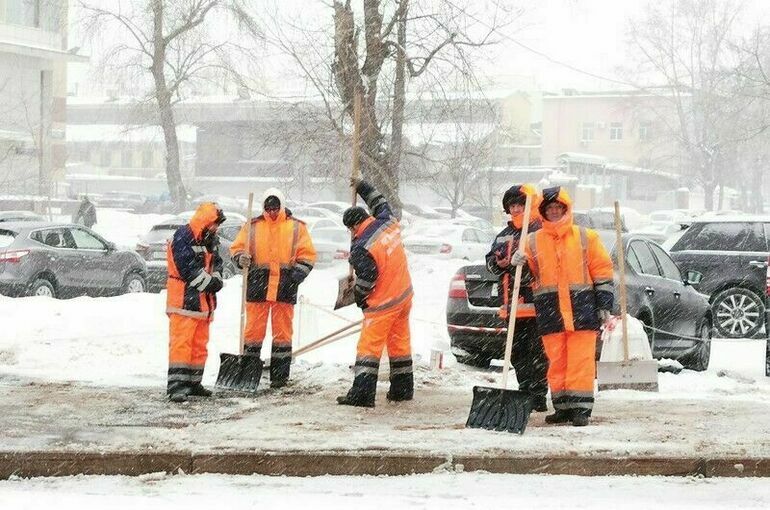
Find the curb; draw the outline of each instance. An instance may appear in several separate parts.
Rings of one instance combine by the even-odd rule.
[[[567,456],[524,457],[504,456],[489,457],[475,456],[441,457],[436,455],[347,453],[267,452],[196,454],[190,452],[116,453],[60,452],[0,452],[0,479],[51,476],[98,475],[125,475],[134,476],[159,472],[197,474],[207,473],[249,475],[253,474],[297,476],[348,475],[403,475],[438,472],[486,471],[493,473],[598,476],[622,475],[651,476],[756,477],[770,477],[770,458],[593,457]]]

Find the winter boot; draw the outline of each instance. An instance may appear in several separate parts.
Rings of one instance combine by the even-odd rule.
[[[549,424],[557,424],[566,423],[572,420],[573,416],[573,410],[569,409],[557,409],[554,413],[546,416],[544,421]]]
[[[408,368],[404,366],[400,367],[397,364],[394,368],[394,363],[404,363],[402,362],[391,361],[390,368],[391,372],[390,379],[390,387],[386,397],[388,401],[395,402],[412,400],[414,392],[414,377],[411,371],[412,367],[412,361],[408,360]],[[397,373],[398,370],[408,369],[409,373]]]
[[[207,397],[211,397],[213,393],[212,391],[207,389],[200,383],[195,383],[190,387],[189,394],[191,396]]]
[[[173,391],[169,393],[169,400],[176,403],[182,403],[187,401],[190,388],[186,386],[178,387]]]
[[[341,405],[357,406],[362,407],[375,407],[375,401],[377,377],[376,373],[359,373],[354,379],[353,385],[346,395],[337,397],[337,403]]]
[[[290,375],[291,362],[292,356],[292,348],[291,344],[287,345],[279,345],[273,344],[270,366],[270,372],[271,388],[280,388],[285,386]]]
[[[574,412],[572,419],[572,425],[578,427],[587,426],[589,423],[589,419],[590,413],[579,410]]]
[[[532,410],[536,412],[547,412],[548,410],[546,398],[544,395],[539,395],[531,397],[532,405]]]

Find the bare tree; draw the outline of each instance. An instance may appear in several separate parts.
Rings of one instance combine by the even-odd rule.
[[[169,190],[176,208],[182,209],[186,207],[187,192],[180,170],[179,144],[176,131],[176,122],[173,106],[183,95],[184,87],[199,79],[210,79],[213,70],[228,70],[230,43],[223,37],[213,37],[204,24],[218,11],[235,15],[240,23],[245,9],[242,2],[234,0],[116,0],[106,4],[93,0],[81,0],[80,4],[89,34],[102,34],[109,30],[120,41],[105,52],[104,59],[112,70],[119,66],[122,71],[133,70],[141,85],[147,74],[151,76],[150,99],[157,112],[157,119],[163,131],[166,150],[166,172]]]
[[[739,11],[737,4],[729,0],[681,0],[650,3],[643,19],[633,21],[630,30],[631,47],[639,57],[639,67],[633,74],[648,77],[653,84],[663,83],[665,93],[661,94],[667,106],[656,112],[658,124],[664,127],[661,136],[670,137],[676,141],[684,160],[685,173],[691,175],[704,188],[706,208],[713,209],[714,190],[722,184],[731,152],[735,147],[734,126],[739,121],[746,104],[734,100],[735,72],[735,54],[731,49]],[[645,88],[645,84],[637,83],[640,88]]]

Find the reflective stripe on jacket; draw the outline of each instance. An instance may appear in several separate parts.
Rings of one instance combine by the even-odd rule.
[[[247,294],[247,301],[254,302],[276,301],[292,304],[296,303],[299,283],[308,275],[313,268],[316,260],[316,252],[306,226],[304,222],[292,217],[290,212],[282,207],[277,218],[273,221],[266,213],[252,220],[252,244],[249,250],[252,260],[248,275]],[[243,225],[230,249],[233,258],[245,252],[248,238],[248,225]]]

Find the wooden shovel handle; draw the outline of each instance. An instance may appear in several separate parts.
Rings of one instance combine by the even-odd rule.
[[[327,341],[344,332],[348,331],[357,326],[361,326],[363,324],[363,320],[351,323],[337,330],[294,351],[293,357],[295,357],[315,349],[324,345],[327,343],[332,343]],[[334,338],[332,342],[354,333],[351,331],[346,335],[341,336],[338,338]]]
[[[502,376],[502,389],[506,389],[514,335],[516,318],[523,265],[516,266],[514,278],[514,286],[511,299],[511,309],[509,313],[504,362]],[[528,232],[532,201],[532,196],[527,194],[521,233],[518,250],[522,251],[525,249]]]
[[[625,276],[625,259],[624,248],[622,240],[622,230],[620,208],[619,201],[614,201],[615,217],[616,243],[616,250],[619,274],[620,292],[620,312],[621,316],[624,362],[628,362],[629,358],[628,331],[627,319],[626,315],[627,309],[627,300]]]
[[[245,334],[246,312],[247,286],[249,266],[242,267],[242,283],[241,306],[239,337],[239,352],[241,356],[244,352]],[[253,192],[248,194],[247,219],[247,234],[246,253],[251,255],[251,248],[253,241],[252,214],[253,206]]]

